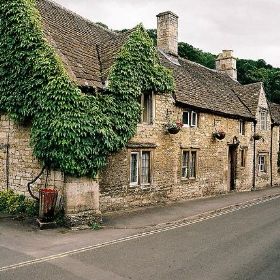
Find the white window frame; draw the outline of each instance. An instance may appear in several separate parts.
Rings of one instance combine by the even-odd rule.
[[[267,155],[265,154],[259,154],[258,157],[258,172],[266,173],[267,171]]]
[[[151,165],[152,155],[150,150],[142,150],[138,151],[132,151],[130,154],[130,185],[150,185],[151,183],[151,174],[152,170],[151,169]],[[136,163],[133,167],[133,161],[132,157],[136,155]],[[148,162],[145,161],[145,155],[149,155],[148,158]],[[132,168],[136,168],[133,172]],[[148,172],[144,172],[148,169]],[[134,180],[133,176],[134,177],[136,178]],[[132,175],[136,174],[135,175],[135,176]]]
[[[131,152],[130,157],[130,184],[135,185],[137,185],[139,181],[139,152]],[[133,162],[132,157],[135,156],[136,154],[136,162],[135,166],[132,166]],[[132,175],[132,168],[135,168],[135,170]],[[136,179],[135,180],[133,179],[134,175]]]
[[[197,127],[198,119],[198,113],[193,111],[183,111],[182,116],[182,120],[183,126]],[[187,122],[184,122],[184,115],[187,115]]]
[[[239,120],[239,134],[244,136],[245,134],[245,121],[243,120]]]

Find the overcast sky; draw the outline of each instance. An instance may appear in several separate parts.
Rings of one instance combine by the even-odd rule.
[[[156,29],[156,14],[166,11],[171,11],[179,16],[179,42],[185,42],[206,52],[217,54],[226,49],[233,49],[235,57],[254,60],[263,59],[269,64],[275,67],[280,67],[280,0],[151,0],[147,1],[143,0],[52,0],[84,17],[89,19],[94,22],[101,22],[107,25],[111,29],[115,30],[128,29],[135,27],[137,24],[142,23],[146,29]]]

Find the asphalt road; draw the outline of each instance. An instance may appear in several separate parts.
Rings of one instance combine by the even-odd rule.
[[[52,254],[44,254],[40,257],[34,258],[35,253],[18,251],[6,246],[0,247],[0,280],[54,279],[59,280],[86,279],[111,280],[130,279],[137,280],[158,279],[162,280],[169,279],[183,280],[194,279],[200,280],[207,279],[223,280],[280,279],[280,198],[272,200],[218,216],[206,218],[190,223],[172,225],[143,233],[132,232],[127,236],[120,236],[107,242],[101,242],[91,246],[83,247],[59,254],[59,250]],[[103,234],[107,235],[105,229]],[[97,234],[102,234],[102,230]]]

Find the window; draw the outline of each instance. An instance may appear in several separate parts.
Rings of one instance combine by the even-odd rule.
[[[239,134],[241,135],[245,135],[245,122],[242,120],[240,120],[239,123]]]
[[[198,122],[198,114],[196,112],[192,111],[184,111],[182,117],[182,121],[183,125],[187,126],[191,126],[196,127]]]
[[[246,165],[247,150],[247,148],[245,149],[241,149],[241,167],[245,167]]]
[[[266,164],[267,166],[266,161],[266,155],[264,155],[260,154],[258,157],[258,171],[261,172],[266,172],[267,169]]]
[[[189,151],[185,150],[182,154],[182,178],[195,178],[196,176],[196,168],[197,156],[197,152],[195,151]]]
[[[151,173],[151,158],[150,151],[134,151],[136,152],[131,152],[130,157],[130,183],[135,185],[148,184],[150,183]]]
[[[260,113],[260,129],[263,130],[267,130],[267,111],[265,110],[261,110]]]
[[[153,120],[153,94],[151,93],[143,93],[140,98],[140,102],[142,110],[142,113],[140,122],[143,123],[152,124]]]

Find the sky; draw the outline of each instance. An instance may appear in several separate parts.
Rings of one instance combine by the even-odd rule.
[[[171,11],[178,16],[178,41],[187,43],[205,52],[209,52],[216,55],[222,52],[222,50],[233,50],[235,57],[242,59],[252,59],[254,60],[263,59],[274,67],[280,67],[280,0],[151,0],[147,1],[143,0],[53,0],[53,1],[82,16],[94,22],[101,22],[107,25],[111,30],[131,29],[141,22],[146,29],[156,29],[157,21],[156,15],[162,12]]]

